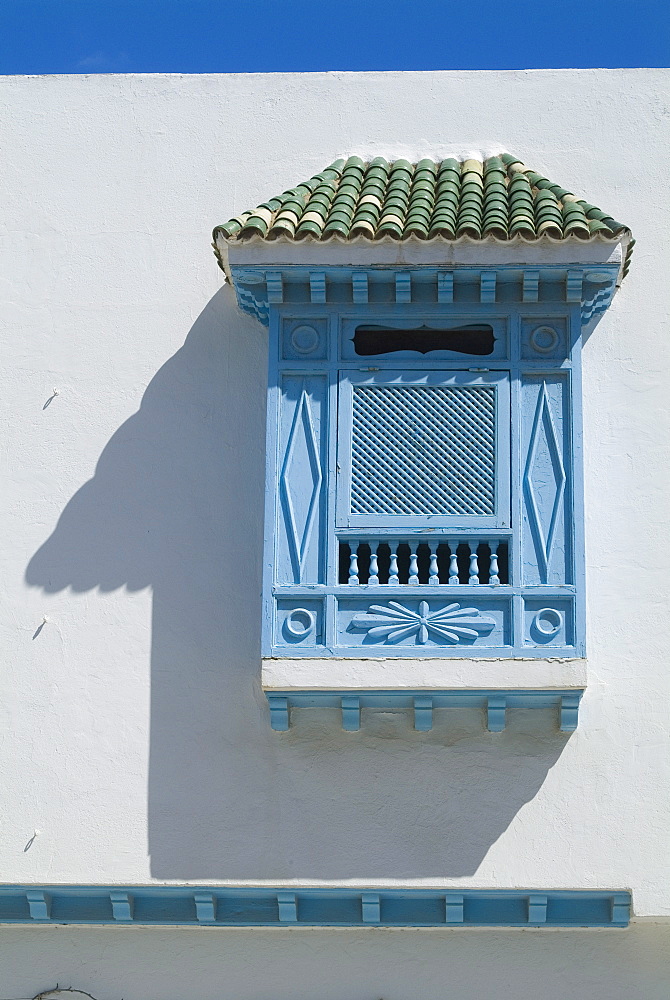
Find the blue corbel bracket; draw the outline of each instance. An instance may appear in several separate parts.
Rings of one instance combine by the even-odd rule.
[[[445,921],[448,924],[461,925],[464,923],[464,894],[456,892],[448,892],[445,896]]]
[[[507,698],[504,694],[488,695],[487,702],[487,729],[491,732],[500,732],[504,730],[506,726],[506,720]]]
[[[489,890],[465,888],[439,889],[312,886],[191,886],[185,885],[137,886],[66,885],[48,886],[0,886],[0,924],[103,925],[125,924],[129,933],[136,926],[283,927],[444,927],[503,927],[552,928],[627,927],[630,918],[631,894],[624,890],[493,889]]]
[[[216,897],[210,892],[204,891],[194,892],[194,899],[196,910],[196,916],[199,923],[213,923],[216,919]]]
[[[528,923],[539,926],[546,924],[547,920],[548,895],[544,894],[535,893],[528,896]]]
[[[43,890],[39,889],[27,889],[25,895],[31,920],[38,921],[47,921],[51,919],[51,900],[50,895]]]
[[[297,901],[296,892],[285,891],[277,893],[277,901],[279,921],[283,923],[296,923],[298,920]]]
[[[248,268],[246,269],[236,269],[233,273],[233,283],[239,308],[244,312],[256,319],[265,326],[269,326],[269,303],[272,290],[277,291],[276,280],[273,287],[272,271],[268,279],[265,270]],[[281,272],[279,278],[279,286],[281,290]]]
[[[609,308],[616,290],[616,274],[606,271],[590,271],[585,274],[586,287],[582,297],[581,312],[581,320],[582,326],[586,326],[594,317],[603,313]]]
[[[251,316],[265,326],[269,326],[269,307],[267,302],[263,299],[259,288],[259,293],[236,283],[236,292],[238,304],[241,310]]]
[[[607,264],[597,269],[562,267],[558,264],[543,268],[533,267],[459,267],[449,271],[431,267],[407,270],[364,268],[327,268],[317,271],[304,267],[288,267],[272,270],[259,267],[234,267],[232,273],[238,304],[241,310],[268,327],[270,308],[286,302],[286,286],[291,284],[294,290],[290,300],[295,306],[302,293],[305,304],[330,304],[329,280],[339,287],[349,285],[352,303],[368,304],[371,284],[387,283],[392,302],[403,307],[414,303],[416,287],[422,304],[450,305],[459,302],[460,290],[478,283],[480,304],[493,306],[498,300],[500,287],[518,286],[516,294],[522,303],[543,302],[543,289],[547,283],[555,288],[562,284],[565,303],[581,306],[581,322],[585,325],[608,308],[616,291],[619,266]]]
[[[361,707],[360,703],[360,699],[358,695],[343,694],[341,698],[342,726],[343,730],[352,732],[360,730],[360,721],[361,717],[360,712]]]
[[[370,924],[381,924],[381,901],[379,893],[363,892],[361,899],[361,906],[363,923]]]
[[[289,727],[289,701],[287,696],[281,695],[268,694],[267,697],[270,710],[271,728],[276,731],[288,731]]]
[[[362,690],[358,692],[332,690],[310,691],[266,691],[272,729],[281,733],[290,729],[290,709],[295,708],[328,708],[340,710],[342,730],[353,733],[361,729],[361,709],[384,712],[413,711],[415,730],[428,733],[433,727],[435,709],[473,707],[485,710],[486,729],[494,734],[506,729],[508,708],[556,708],[559,732],[571,733],[577,728],[580,702],[585,689],[560,690],[550,689],[526,690],[495,690],[457,689],[425,692],[404,690]]]
[[[354,304],[367,304],[369,293],[369,282],[367,272],[354,272],[352,275],[352,296]]]
[[[114,921],[129,922],[133,920],[133,896],[124,890],[112,890],[110,893],[110,899]]]

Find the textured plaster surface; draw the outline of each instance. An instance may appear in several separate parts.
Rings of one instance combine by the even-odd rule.
[[[2,491],[2,756],[3,820],[0,854],[5,882],[264,882],[630,888],[637,915],[670,913],[667,607],[669,222],[666,191],[670,74],[660,70],[549,72],[4,78],[0,81],[4,153],[0,277],[4,485]],[[372,715],[359,733],[343,733],[329,711],[305,711],[299,727],[273,734],[260,684],[260,603],[266,330],[240,313],[209,248],[211,226],[319,169],[339,153],[416,157],[482,150],[504,147],[630,224],[638,241],[631,274],[584,349],[589,681],[576,734],[558,734],[552,710],[511,711],[505,733],[485,734],[477,710],[445,711],[430,734],[414,733],[410,715]],[[101,997],[182,996],[197,955],[217,954],[225,937],[105,932],[2,932],[19,943],[8,996],[35,992],[85,969],[84,987]],[[466,978],[481,955],[494,985],[508,936],[368,935],[271,937],[261,976],[274,976],[282,940],[291,940],[301,985],[339,981],[341,969],[379,967],[360,992],[373,997],[410,994],[432,995],[454,961]],[[576,976],[583,996],[656,996],[652,990],[585,991],[591,968],[629,970],[622,956],[638,942],[630,967],[652,969],[642,929],[627,936],[514,937],[518,954],[533,950],[537,982]],[[251,990],[242,970],[259,937],[229,938],[238,996],[270,996],[271,985]],[[155,977],[130,971],[148,940]],[[39,964],[27,949],[38,939],[45,950]],[[67,974],[55,976],[61,947]],[[177,977],[166,973],[166,957],[180,968]],[[315,955],[334,968],[324,976]]]
[[[561,931],[341,930],[220,931],[204,929],[169,931],[158,929],[4,928],[0,937],[1,997],[32,997],[35,989],[46,990],[57,983],[90,992],[97,1000],[207,1000],[214,997],[224,1000],[311,1000],[316,994],[326,1000],[354,997],[366,1000],[434,1000],[439,997],[479,1000],[483,998],[566,1000],[667,1000],[670,983],[670,926],[649,924],[624,931]]]
[[[262,684],[267,690],[344,689],[368,688],[377,689],[415,688],[438,689],[482,689],[505,688],[510,689],[540,688],[555,689],[586,686],[587,680],[586,660],[578,659],[458,660],[381,658],[377,659],[317,658],[291,659],[278,657],[262,659]]]

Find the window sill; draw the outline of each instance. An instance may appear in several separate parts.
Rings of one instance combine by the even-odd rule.
[[[490,659],[486,660],[402,659],[355,659],[349,658],[294,659],[266,658],[262,665],[262,685],[269,703],[272,728],[279,731],[289,730],[291,708],[332,708],[340,710],[342,727],[350,732],[360,729],[362,709],[381,711],[414,711],[414,729],[425,731],[432,729],[434,708],[482,707],[486,713],[486,728],[492,733],[505,729],[507,707],[543,708],[556,707],[559,730],[569,733],[577,728],[579,704],[586,685],[587,664],[585,659]]]
[[[311,691],[344,689],[354,692],[369,689],[415,690],[474,689],[547,689],[586,688],[587,662],[585,658],[466,658],[348,657],[302,657],[293,659],[283,656],[275,658],[264,658],[262,662],[262,685],[265,691],[280,690]]]

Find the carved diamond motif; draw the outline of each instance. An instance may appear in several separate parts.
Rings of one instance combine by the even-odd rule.
[[[544,381],[538,397],[523,482],[542,581],[547,582],[548,570],[557,522],[566,480],[560,446],[550,408]]]
[[[313,527],[322,481],[322,473],[317,442],[313,427],[308,393],[303,387],[294,415],[280,479],[281,496],[287,521],[292,563],[297,583],[302,581],[302,570]]]

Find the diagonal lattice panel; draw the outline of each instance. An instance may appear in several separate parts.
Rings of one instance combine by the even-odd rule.
[[[353,396],[351,511],[355,514],[493,514],[495,510],[495,388],[491,386],[355,386]]]

